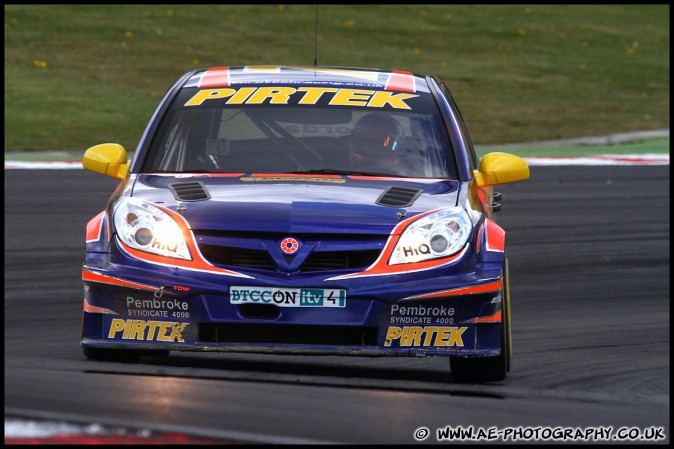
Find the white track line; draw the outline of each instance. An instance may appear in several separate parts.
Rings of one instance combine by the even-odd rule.
[[[82,169],[82,161],[5,161],[5,169],[30,169],[34,170],[51,169]]]
[[[608,165],[669,165],[669,154],[642,154],[638,155],[600,155],[573,157],[536,157],[524,158],[530,166],[557,166],[568,165],[585,166]]]

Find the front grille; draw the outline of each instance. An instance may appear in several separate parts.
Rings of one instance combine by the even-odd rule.
[[[203,256],[210,262],[217,265],[248,268],[271,271],[282,270],[267,251],[205,244],[200,244],[199,248]],[[303,272],[310,272],[345,269],[362,269],[372,265],[380,254],[380,250],[364,250],[357,251],[314,252],[310,254],[299,269]]]
[[[199,323],[198,328],[198,341],[208,343],[288,344],[324,345],[337,346],[376,346],[377,340],[377,327],[345,326],[319,326],[315,325],[240,323]]]
[[[303,264],[301,268],[302,271],[320,271],[327,270],[348,269],[365,268],[371,265],[377,258],[380,252],[378,249],[373,251],[327,252],[315,252],[311,254]]]
[[[246,318],[259,319],[275,319],[279,317],[281,311],[279,307],[275,305],[271,304],[243,304],[239,306],[239,312],[242,316]]]
[[[207,260],[216,265],[223,265],[268,270],[276,270],[276,264],[271,257],[268,252],[264,251],[239,248],[225,247],[212,245],[200,244],[199,248],[202,254]]]

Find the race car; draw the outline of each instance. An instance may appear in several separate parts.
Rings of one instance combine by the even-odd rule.
[[[169,88],[146,127],[130,164],[124,147],[110,142],[88,148],[83,158],[84,168],[121,180],[105,208],[86,224],[86,257],[81,274],[84,285],[82,348],[87,359],[137,361],[142,354],[168,355],[172,351],[197,351],[366,356],[447,356],[453,379],[460,382],[502,381],[509,371],[511,354],[510,303],[505,232],[494,220],[501,196],[492,186],[528,179],[530,171],[524,159],[505,153],[491,153],[478,160],[465,124],[448,88],[439,78],[407,71],[306,66],[214,67],[186,72]]]

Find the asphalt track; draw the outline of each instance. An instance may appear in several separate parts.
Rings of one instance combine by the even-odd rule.
[[[660,426],[669,442],[669,197],[669,166],[533,167],[530,181],[499,187],[503,194],[503,208],[496,219],[506,230],[511,272],[514,360],[509,377],[503,382],[480,385],[454,384],[445,358],[377,358],[174,353],[167,359],[146,358],[139,364],[87,361],[79,348],[82,302],[81,267],[84,255],[85,222],[101,210],[117,181],[82,170],[5,170],[5,414],[157,429],[232,441],[277,443],[312,442],[371,443],[415,443],[414,432],[424,426],[431,431],[425,442],[436,442],[436,430],[448,426],[495,428],[575,428],[610,427],[615,434],[622,426],[641,431]]]

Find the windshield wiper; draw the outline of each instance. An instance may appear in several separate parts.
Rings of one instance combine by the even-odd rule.
[[[246,112],[246,114],[258,127],[264,134],[280,146],[291,159],[300,167],[305,167],[307,166],[297,155],[293,149],[277,136],[266,121],[260,118],[253,114],[250,114]]]

